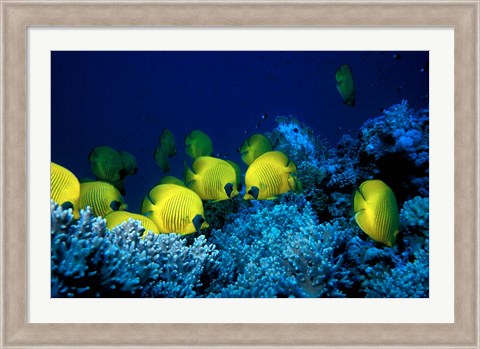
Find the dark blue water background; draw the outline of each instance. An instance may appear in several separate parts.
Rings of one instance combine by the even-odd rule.
[[[169,128],[177,139],[178,155],[171,159],[171,174],[182,177],[185,158],[184,136],[193,129],[201,129],[213,139],[215,153],[241,163],[237,149],[250,134],[271,131],[275,126],[274,118],[279,115],[293,115],[314,129],[316,133],[334,145],[343,134],[355,136],[360,126],[368,119],[380,114],[382,109],[406,99],[413,109],[428,108],[428,52],[165,52],[64,52],[56,51],[51,53],[52,93],[52,161],[66,167],[79,177],[94,178],[89,169],[88,153],[96,146],[106,145],[132,153],[137,159],[139,173],[125,180],[126,198],[130,211],[138,213],[141,200],[163,175],[153,158],[153,151],[159,143],[159,135],[164,128]],[[352,107],[344,105],[336,87],[335,70],[345,62],[351,67],[357,91],[356,105]],[[260,118],[266,113],[267,119]]]

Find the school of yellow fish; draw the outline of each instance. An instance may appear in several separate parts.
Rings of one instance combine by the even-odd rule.
[[[108,228],[111,229],[130,219],[139,221],[145,230],[156,234],[165,233],[192,234],[208,227],[203,206],[204,201],[230,200],[240,193],[242,186],[242,175],[239,165],[232,161],[213,157],[213,143],[208,135],[199,130],[193,130],[185,138],[186,154],[193,160],[190,167],[185,160],[185,173],[184,180],[171,176],[164,176],[143,200],[140,213],[128,212],[126,204],[122,196],[125,192],[124,177],[137,173],[136,159],[132,154],[105,146],[96,147],[89,155],[90,167],[96,179],[83,178],[79,180],[70,170],[51,162],[51,199],[66,209],[72,209],[74,218],[78,219],[80,210],[89,207],[94,215],[104,217]],[[260,134],[255,134],[246,139],[240,149],[241,160],[248,166],[244,177],[245,189],[244,200],[271,200],[289,191],[302,192],[302,186],[297,177],[297,169],[295,163],[282,152],[274,150],[268,138]],[[387,246],[394,246],[399,229],[399,214],[394,192],[381,180],[369,180],[362,183],[354,193],[353,204],[356,223],[370,238]],[[169,168],[168,159],[176,155],[177,150],[174,136],[170,130],[166,129],[161,132],[159,143],[154,152],[154,160],[163,172],[167,172]],[[342,69],[343,73],[349,75],[349,70]],[[352,102],[352,95],[346,101]]]

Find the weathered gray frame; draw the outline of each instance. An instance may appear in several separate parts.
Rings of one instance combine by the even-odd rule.
[[[373,2],[366,1],[334,2],[312,1],[305,2],[281,1],[147,2],[115,1],[93,2],[84,1],[48,1],[40,2],[16,0],[1,1],[2,57],[1,163],[1,277],[1,346],[6,348],[49,347],[318,347],[442,347],[471,348],[479,346],[478,273],[478,155],[478,41],[479,1],[432,1],[413,2],[401,1]],[[31,324],[26,322],[26,130],[26,31],[29,26],[206,26],[394,26],[453,27],[455,31],[455,317],[455,324],[148,324]]]

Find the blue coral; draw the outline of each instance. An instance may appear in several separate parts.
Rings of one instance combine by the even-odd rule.
[[[102,218],[93,217],[89,209],[83,210],[79,220],[75,221],[71,210],[63,210],[53,202],[51,207],[52,271],[52,297],[387,297],[429,297],[429,270],[428,127],[428,110],[412,111],[405,101],[393,106],[362,126],[357,139],[347,136],[342,137],[336,147],[331,147],[319,139],[310,128],[293,117],[277,117],[278,126],[268,135],[275,149],[285,152],[297,165],[298,176],[303,186],[303,194],[287,193],[274,200],[260,201],[245,201],[238,198],[227,202],[206,204],[205,210],[212,229],[187,237],[175,234],[149,234],[142,240],[144,230],[138,221],[130,220],[109,231]],[[400,209],[400,230],[396,245],[391,248],[372,241],[358,226],[353,218],[351,192],[363,181],[371,178],[383,179],[394,190]]]
[[[373,242],[361,242],[359,238],[355,243],[351,243],[346,258],[355,259],[361,261],[356,271],[356,277],[360,285],[364,297],[379,297],[412,298],[429,297],[429,269],[428,248],[429,244],[428,233],[428,199],[419,197],[406,202],[400,212],[401,221],[403,226],[399,234],[400,238],[394,248],[387,248],[375,246]]]
[[[292,116],[287,117],[281,116],[276,118],[277,126],[273,132],[267,135],[271,141],[274,149],[283,152],[297,164],[308,160],[316,163],[317,157],[318,145],[313,130]]]
[[[302,185],[303,192],[308,201],[312,204],[313,209],[320,214],[326,211],[328,199],[325,193],[322,189],[323,184],[328,174],[328,170],[323,164],[331,155],[332,150],[327,146],[326,142],[315,136],[313,130],[293,116],[286,117],[282,116],[276,118],[277,126],[274,130],[267,135],[271,141],[274,149],[285,153],[296,165],[298,173],[298,178]]]
[[[202,279],[215,273],[218,266],[216,259],[217,251],[214,245],[208,243],[204,236],[201,235],[193,239],[193,244],[187,245],[187,239],[183,238],[177,234],[156,235],[149,233],[146,244],[148,246],[148,254],[155,257],[155,261],[159,267],[158,276],[152,291],[147,295],[153,297],[193,297],[202,296],[204,285]]]
[[[52,202],[51,258],[52,262],[52,297],[194,297],[202,293],[204,276],[216,268],[215,256],[217,252],[214,246],[208,243],[203,235],[196,238],[187,246],[187,239],[177,234],[165,234],[155,235],[150,232],[142,239],[144,230],[139,221],[130,220],[110,231],[105,227],[105,219],[93,217],[89,209],[82,210],[80,220],[74,224],[69,211],[63,211],[59,206]]]
[[[417,196],[410,200],[405,202],[402,209],[400,213],[400,221],[402,226],[407,229],[421,231],[428,238],[429,218],[429,198],[425,197]]]
[[[238,214],[235,220],[221,230],[212,231],[212,240],[219,250],[219,258],[222,269],[216,281],[212,286],[211,291],[216,297],[340,297],[344,296],[342,289],[348,288],[352,282],[348,279],[349,271],[342,267],[344,259],[338,249],[345,245],[346,236],[336,223],[319,225],[316,217],[308,202],[301,210],[298,205],[282,203],[273,206],[268,203],[258,203],[254,212]]]
[[[380,264],[366,269],[367,278],[364,284],[367,297],[374,298],[419,298],[428,297],[429,293],[429,284],[428,253],[424,250],[420,250],[415,253],[413,262],[404,262],[395,258],[396,265],[392,268]]]
[[[407,101],[402,101],[402,103],[395,105],[384,111],[381,116],[369,120],[360,128],[361,150],[372,156],[377,160],[387,153],[393,153],[400,152],[404,153],[414,161],[418,158],[428,160],[428,145],[429,126],[428,119],[428,110],[421,110],[416,112],[409,108]],[[417,165],[423,165],[425,162],[421,162]]]
[[[51,291],[52,297],[68,297],[88,295],[91,291],[93,281],[97,276],[98,272],[91,262],[95,257],[96,252],[103,241],[103,233],[105,230],[105,221],[99,218],[93,218],[89,210],[81,211],[81,215],[79,221],[73,226],[73,217],[71,209],[65,211],[59,206],[52,201],[51,206]]]
[[[423,109],[416,112],[410,109],[406,100],[401,103],[393,106],[378,117],[371,119],[364,123],[359,132],[358,163],[360,176],[366,179],[373,177],[383,179],[392,186],[395,192],[408,193],[402,198],[407,200],[413,197],[407,194],[411,192],[428,197],[429,132],[428,111]]]

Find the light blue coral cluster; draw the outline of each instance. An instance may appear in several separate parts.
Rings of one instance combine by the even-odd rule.
[[[208,290],[211,297],[428,297],[428,238],[428,227],[419,234],[405,231],[404,242],[392,248],[381,246],[370,239],[358,228],[353,219],[337,218],[320,224],[308,201],[303,207],[294,203],[283,203],[261,202],[256,204],[247,211],[234,215],[233,221],[221,230],[214,230],[210,239],[219,249],[220,272]],[[412,211],[429,209],[414,199],[402,212],[402,216],[410,216]]]
[[[428,196],[429,157],[429,131],[428,110],[423,109],[418,111],[411,110],[405,100],[384,111],[382,115],[369,120],[361,127],[359,135],[358,162],[359,173],[364,177],[391,178],[395,185],[404,192],[413,193],[424,196]],[[411,195],[404,198],[410,199]]]
[[[428,235],[429,225],[429,198],[425,197],[417,196],[410,200],[405,202],[403,206],[403,209],[400,213],[400,220],[403,227],[411,230],[415,229],[420,231]]]
[[[288,155],[289,158],[296,162],[297,162],[301,159],[304,161],[309,160],[312,162],[316,162],[317,158],[316,154],[317,150],[315,135],[311,129],[292,116],[288,117],[283,116],[281,117],[277,117],[276,121],[278,125],[273,134],[269,135],[275,150],[281,151]]]
[[[75,221],[70,211],[64,211],[52,202],[51,212],[52,220],[52,297],[429,297],[429,214],[428,183],[428,110],[413,112],[405,101],[385,111],[380,116],[364,123],[357,137],[343,136],[336,147],[331,147],[317,137],[312,130],[295,118],[277,118],[278,126],[268,136],[275,150],[283,151],[296,163],[303,189],[303,194],[286,193],[275,200],[257,201],[232,201],[227,204],[211,203],[211,228],[202,235],[184,236],[173,234],[148,235],[142,240],[143,229],[138,221],[129,220],[111,231],[105,228],[105,220],[91,216],[89,209],[82,211],[79,221]],[[400,232],[392,248],[377,243],[368,237],[355,222],[351,200],[352,191],[363,181],[372,178],[380,178],[390,185],[396,194],[400,213]]]
[[[345,243],[345,233],[335,231],[337,227],[331,224],[319,225],[316,217],[308,202],[301,208],[294,204],[275,204],[268,202],[260,202],[249,214],[241,213],[236,215],[233,221],[221,230],[213,230],[211,239],[219,251],[221,271],[217,278],[212,284],[210,290],[212,296],[221,297],[340,297],[345,295],[341,291],[350,286],[349,271],[343,267],[342,254],[336,253],[336,248]]]
[[[187,246],[187,240],[176,234],[165,234],[157,235],[150,233],[142,240],[144,230],[139,221],[130,220],[110,231],[105,226],[105,219],[93,217],[89,209],[82,210],[80,219],[73,225],[71,212],[62,210],[59,206],[52,202],[51,208],[52,224],[51,236],[52,242],[51,258],[52,262],[51,283],[52,297],[194,297],[198,295],[198,290],[202,288],[202,277],[216,267],[214,246],[208,243],[204,236],[198,236]]]
[[[427,109],[416,112],[409,108],[408,102],[404,100],[402,103],[395,105],[384,111],[381,116],[368,120],[362,127],[360,131],[360,137],[362,140],[362,150],[373,156],[377,160],[386,153],[393,153],[400,152],[404,153],[414,161],[418,167],[428,162],[428,136],[429,132],[428,113]]]
[[[296,118],[292,116],[287,117],[283,116],[275,118],[278,126],[271,132],[266,135],[272,143],[274,150],[280,151],[286,154],[296,165],[298,173],[298,178],[302,185],[304,195],[311,204],[316,212],[322,212],[327,210],[327,205],[328,199],[325,193],[322,189],[322,184],[326,179],[328,174],[327,159],[333,155],[333,150],[327,146],[326,142],[315,136],[314,131]]]

